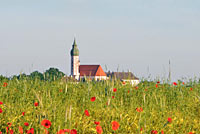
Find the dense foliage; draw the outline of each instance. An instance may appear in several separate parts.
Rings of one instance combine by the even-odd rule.
[[[69,133],[88,134],[113,133],[120,134],[137,133],[148,134],[152,133],[179,134],[193,134],[191,133],[200,134],[200,84],[197,83],[192,85],[188,83],[184,83],[162,84],[158,82],[143,82],[135,88],[130,85],[112,81],[94,82],[67,83],[60,80],[58,81],[42,81],[37,79],[33,80],[27,79],[14,79],[12,80],[2,79],[0,83],[0,131],[4,133],[11,130],[18,134],[22,129],[24,134],[33,132],[37,134],[41,134],[49,132],[51,134],[55,134],[59,131],[64,130],[63,133]]]

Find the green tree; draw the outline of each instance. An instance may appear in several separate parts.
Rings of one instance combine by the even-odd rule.
[[[44,74],[44,79],[47,80],[52,81],[60,79],[64,76],[64,73],[60,71],[56,68],[51,68],[47,70],[46,71]]]
[[[44,80],[44,78],[43,74],[37,71],[32,72],[29,76],[31,79],[35,79]]]

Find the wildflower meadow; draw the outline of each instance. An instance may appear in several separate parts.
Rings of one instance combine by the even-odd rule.
[[[0,133],[3,134],[200,134],[200,84],[197,82],[183,82],[165,83],[158,81],[151,82],[143,81],[138,85],[134,87],[126,83],[122,83],[119,81],[108,81],[96,82],[92,81],[76,83],[72,82],[67,82],[60,80],[48,82],[50,81],[22,79],[20,80],[14,79],[12,80],[2,80],[0,83]]]

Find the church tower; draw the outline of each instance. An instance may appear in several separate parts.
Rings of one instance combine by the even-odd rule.
[[[71,76],[78,80],[79,80],[80,73],[79,72],[80,61],[79,60],[79,51],[75,40],[74,38],[74,42],[72,46],[71,55]]]

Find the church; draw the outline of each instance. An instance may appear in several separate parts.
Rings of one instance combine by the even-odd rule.
[[[71,76],[77,80],[86,79],[95,80],[99,81],[97,80],[107,80],[108,78],[106,74],[103,70],[101,66],[99,65],[80,65],[79,54],[79,52],[77,44],[76,45],[76,41],[75,38],[72,46],[72,49],[70,55],[71,53]]]

